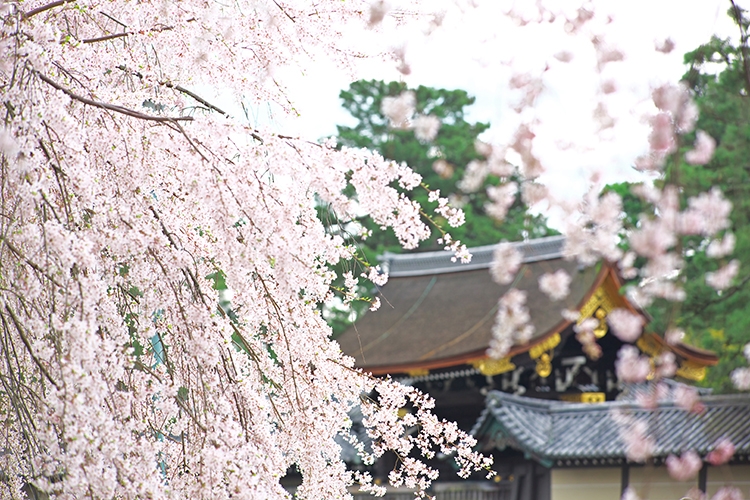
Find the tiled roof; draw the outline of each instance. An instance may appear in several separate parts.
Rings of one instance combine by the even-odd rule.
[[[487,405],[472,432],[485,449],[509,446],[520,450],[546,465],[573,465],[581,462],[592,463],[622,462],[625,457],[625,444],[621,436],[636,422],[643,422],[648,425],[649,437],[655,440],[654,455],[657,459],[692,449],[704,457],[722,437],[730,439],[736,447],[735,457],[749,457],[750,450],[750,397],[742,395],[707,396],[700,398],[706,410],[698,414],[688,412],[670,402],[661,402],[655,410],[647,410],[629,401],[619,401],[591,404],[568,403],[527,398],[494,391],[487,396]]]
[[[450,252],[389,256],[389,282],[378,292],[382,304],[378,311],[366,313],[355,325],[337,339],[344,353],[355,357],[358,366],[379,373],[404,373],[416,366],[431,364],[428,368],[456,366],[466,362],[465,357],[483,357],[490,342],[499,300],[511,286],[527,292],[527,304],[535,331],[532,342],[551,332],[560,330],[568,324],[559,313],[563,309],[576,309],[592,290],[603,271],[595,267],[581,269],[576,262],[563,259],[561,255],[563,239],[559,236],[517,244],[527,255],[513,284],[502,286],[494,282],[487,269],[491,258],[491,247],[472,249],[475,259],[487,257],[479,268],[450,263]],[[570,295],[563,300],[554,303],[539,290],[538,279],[542,274],[554,272],[563,269],[571,276]]]
[[[493,258],[493,254],[498,244],[470,248],[472,256],[471,262],[464,264],[452,260],[454,253],[447,251],[437,251],[401,254],[389,253],[384,254],[381,259],[382,267],[392,277],[398,277],[428,275],[489,268]],[[563,257],[564,236],[551,236],[528,241],[510,243],[524,254],[523,262],[528,263],[559,258]]]

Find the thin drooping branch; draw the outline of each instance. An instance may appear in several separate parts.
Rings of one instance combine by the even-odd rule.
[[[143,120],[152,121],[163,123],[170,123],[180,125],[175,122],[182,121],[192,121],[193,117],[162,117],[150,115],[143,113],[121,106],[97,101],[78,95],[37,71],[36,74],[41,80],[58,90],[64,93],[73,99],[87,105],[115,112]]]
[[[227,116],[227,113],[221,109],[207,101],[191,91],[179,85],[174,85],[169,81],[160,82],[161,85],[171,88],[187,95],[191,97],[203,105],[223,115]]]
[[[8,248],[17,257],[25,262],[32,268],[46,278],[56,286],[59,288],[64,288],[61,284],[46,271],[40,266],[24,256],[8,239],[3,237],[4,238],[0,238],[0,242]]]
[[[131,32],[120,32],[122,33],[117,33],[103,36],[94,38],[86,39],[82,40],[82,43],[87,44],[105,41],[124,37],[128,36],[132,34]]]
[[[296,22],[295,18],[288,13],[276,0],[273,0],[274,4],[283,12],[286,17],[290,19],[293,23],[297,23]]]
[[[75,0],[58,0],[39,7],[23,14],[22,13],[22,17],[26,19],[33,17],[33,16],[43,12],[54,8],[68,3],[71,3]]]
[[[136,34],[136,32],[128,31],[87,39],[82,40],[82,43],[87,44],[111,40],[128,36]],[[161,27],[154,28],[144,31],[140,32],[141,34],[174,30],[174,27],[170,26],[159,26]],[[106,16],[124,26],[126,26],[110,16]],[[107,14],[101,13],[105,15]]]
[[[46,379],[60,391],[61,387],[52,377],[46,368],[34,354],[34,350],[24,332],[24,328],[19,319],[6,302],[5,308],[9,315],[18,333],[30,356]]]

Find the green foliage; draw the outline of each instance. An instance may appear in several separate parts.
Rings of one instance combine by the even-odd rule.
[[[704,385],[712,387],[718,392],[733,392],[730,375],[737,366],[747,366],[747,361],[742,354],[742,347],[750,341],[750,316],[746,311],[750,295],[750,233],[747,229],[750,222],[750,102],[750,84],[743,59],[743,49],[715,37],[710,42],[685,55],[685,63],[690,67],[684,78],[700,110],[700,117],[695,128],[705,131],[715,139],[717,144],[713,159],[706,165],[690,165],[681,160],[685,151],[691,148],[694,135],[688,136],[681,150],[668,164],[666,182],[679,184],[683,206],[688,199],[718,186],[733,206],[731,217],[736,243],[733,255],[717,260],[706,256],[707,240],[698,236],[683,238],[680,244],[685,266],[682,277],[686,299],[681,305],[657,300],[648,310],[653,319],[649,327],[654,331],[663,332],[672,324],[686,331],[688,343],[717,352],[720,356],[719,365],[709,369]],[[718,269],[733,259],[741,261],[741,270],[732,287],[719,293],[705,283],[705,274]],[[649,210],[642,201],[628,192],[629,184],[621,184],[609,187],[624,196],[624,208],[627,213],[626,226],[635,227],[640,213]]]
[[[529,215],[519,200],[512,206],[505,221],[496,221],[486,214],[484,207],[488,200],[483,188],[474,193],[460,193],[457,184],[463,176],[465,168],[470,162],[481,158],[475,150],[475,143],[479,135],[490,127],[485,123],[470,123],[465,120],[465,108],[474,103],[474,98],[462,90],[447,90],[420,86],[413,90],[416,97],[416,113],[426,115],[434,115],[443,122],[436,138],[428,143],[420,142],[411,130],[396,130],[389,128],[387,118],[381,111],[383,99],[390,96],[397,96],[408,89],[404,83],[360,80],[351,84],[349,89],[340,93],[343,106],[358,122],[354,127],[338,126],[338,134],[340,145],[366,148],[380,152],[385,158],[406,163],[422,176],[424,184],[431,189],[439,189],[443,196],[455,193],[463,203],[462,207],[466,215],[466,224],[451,230],[451,234],[469,247],[496,243],[503,239],[518,240],[525,236],[538,237],[555,233],[546,227],[544,217]],[[378,235],[366,245],[375,255],[387,251],[401,251],[394,236],[391,232]],[[433,165],[438,158],[446,161],[450,167],[449,171],[441,176],[433,170]],[[435,204],[428,202],[426,190],[417,190],[413,196],[424,206],[432,208]],[[433,250],[442,248],[436,241],[440,235],[436,235],[422,245],[421,250]],[[498,184],[501,179],[491,176],[486,183]]]
[[[687,296],[678,322],[697,345],[713,350],[721,354],[720,364],[711,369],[705,383],[721,392],[733,391],[729,375],[734,368],[748,364],[741,352],[744,345],[750,341],[750,318],[745,311],[750,299],[750,234],[748,229],[750,213],[750,103],[747,96],[750,86],[743,56],[748,47],[733,47],[728,40],[720,40],[714,37],[710,42],[685,56],[685,62],[691,66],[685,77],[695,94],[701,114],[696,127],[709,133],[718,143],[711,163],[704,166],[680,165],[679,177],[685,196],[694,196],[717,185],[733,205],[731,218],[736,239],[734,254],[719,262],[706,257],[700,242],[693,241],[691,247],[696,251],[690,258],[685,284]],[[734,258],[741,262],[741,269],[733,287],[718,293],[706,285],[703,276],[705,272],[714,270]],[[709,71],[718,65],[720,71],[713,74]]]
[[[495,176],[489,176],[483,187],[474,193],[461,193],[456,184],[463,178],[466,166],[473,160],[482,159],[475,149],[478,136],[489,128],[489,123],[468,123],[465,118],[465,108],[472,105],[475,99],[463,90],[447,90],[421,86],[411,90],[404,83],[361,80],[351,84],[349,88],[340,93],[343,107],[358,121],[354,126],[337,126],[340,146],[367,148],[378,152],[388,159],[406,163],[422,176],[423,184],[431,190],[439,189],[442,196],[455,195],[465,213],[465,225],[450,229],[451,236],[470,247],[497,243],[502,240],[518,241],[525,237],[534,238],[557,233],[546,226],[546,219],[529,214],[519,199],[511,206],[505,221],[497,221],[486,214],[484,207],[489,202],[484,187],[515,179],[501,179]],[[381,109],[384,98],[397,96],[408,89],[416,94],[416,114],[437,116],[441,122],[441,127],[436,137],[430,142],[419,141],[412,130],[396,130],[389,127],[389,121]],[[364,242],[349,234],[349,242],[357,242],[364,263],[376,263],[377,256],[387,252],[403,251],[391,229],[383,232],[368,220],[357,221],[374,234]],[[363,311],[368,303],[358,302],[349,307],[332,308],[326,311],[327,319],[337,333],[350,325],[353,318]],[[324,205],[319,210],[320,220],[327,220],[332,231],[347,234],[349,228],[340,226]],[[409,195],[427,209],[435,208],[436,203],[428,201],[428,190],[418,189]],[[441,235],[439,231],[433,231],[433,237],[422,243],[420,250],[438,250],[444,247],[436,241]],[[449,169],[441,175],[432,168],[437,159],[448,163]],[[439,219],[435,223],[447,227],[446,221]],[[362,270],[351,270],[356,277]]]

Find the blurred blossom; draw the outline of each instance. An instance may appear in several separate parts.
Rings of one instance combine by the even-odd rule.
[[[554,301],[561,300],[568,296],[571,279],[569,275],[564,270],[560,269],[553,273],[546,273],[539,277],[539,289]]]
[[[413,122],[413,126],[416,138],[423,142],[427,142],[431,141],[436,137],[441,125],[440,121],[436,116],[430,115],[418,115]]]
[[[674,455],[669,455],[666,460],[667,469],[671,477],[678,481],[686,481],[696,477],[702,466],[702,461],[695,451],[686,451],[679,458]]]
[[[735,451],[735,445],[728,439],[724,438],[717,443],[714,448],[706,457],[706,461],[715,466],[722,465],[730,461]]]
[[[410,121],[415,110],[416,102],[416,97],[413,91],[405,91],[397,97],[385,97],[382,102],[382,111],[389,120],[391,127],[398,129],[404,129],[410,126]]]

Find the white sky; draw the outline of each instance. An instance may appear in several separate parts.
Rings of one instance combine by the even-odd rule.
[[[600,77],[594,72],[595,60],[591,45],[564,33],[559,23],[519,27],[505,16],[498,0],[475,0],[476,8],[461,8],[446,0],[450,10],[441,28],[427,38],[420,29],[402,30],[392,16],[386,18],[381,29],[394,46],[404,44],[412,72],[407,78],[396,72],[394,62],[366,61],[358,77],[405,81],[411,86],[423,85],[468,91],[477,101],[468,114],[469,121],[489,121],[492,126],[485,139],[502,142],[510,137],[519,119],[509,107],[514,95],[507,88],[511,72],[537,71],[549,64],[544,80],[547,88],[533,112],[543,125],[537,136],[535,150],[550,169],[542,179],[559,197],[574,198],[581,195],[593,170],[600,170],[605,182],[637,179],[631,167],[634,158],[645,151],[648,129],[642,117],[651,110],[650,89],[664,82],[676,82],[685,71],[682,61],[683,54],[708,41],[714,32],[724,37],[736,35],[736,29],[725,13],[731,4],[726,0],[639,0],[594,2],[596,17],[587,28],[604,36],[606,41],[626,53],[626,60],[607,65],[604,75],[618,81],[619,92],[606,101],[612,115],[619,117],[618,124],[603,135],[597,135],[592,115]],[[305,74],[284,73],[284,80],[300,117],[292,121],[276,116],[272,117],[285,132],[315,139],[336,133],[335,124],[351,124],[352,120],[339,104],[338,93],[352,81],[352,75],[331,64],[316,61]],[[351,35],[351,46],[369,46],[378,34],[360,30]],[[655,43],[669,37],[676,43],[676,49],[666,56],[654,50]],[[551,57],[560,50],[568,50],[577,56],[567,65]],[[255,110],[261,122],[267,118],[269,110]],[[532,0],[518,0],[519,5],[530,5]],[[391,0],[395,13],[400,13],[395,0]],[[438,0],[424,3],[435,9]],[[562,5],[564,0],[556,0],[553,5]]]

